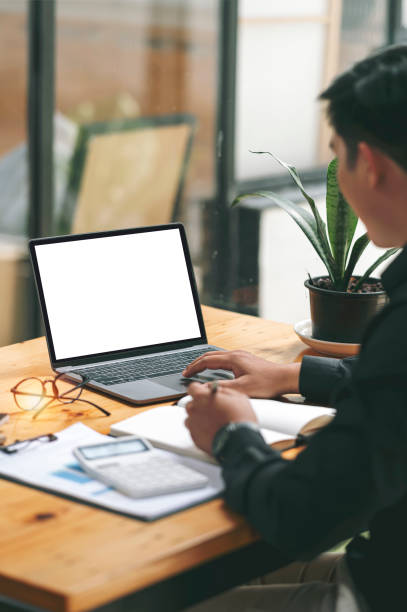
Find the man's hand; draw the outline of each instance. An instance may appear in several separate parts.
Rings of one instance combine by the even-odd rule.
[[[219,381],[219,387],[233,389],[257,398],[268,398],[287,393],[298,393],[300,364],[296,363],[288,364],[276,364],[253,355],[245,351],[220,351],[208,352],[194,360],[183,372],[183,376],[189,377],[206,369],[223,369],[232,371],[235,376],[235,380]]]
[[[217,431],[225,425],[231,422],[244,422],[251,421],[257,424],[257,418],[249,401],[248,397],[226,386],[219,387],[214,394],[209,384],[192,383],[188,388],[188,392],[192,397],[192,401],[187,404],[186,409],[188,416],[185,423],[189,430],[194,443],[200,448],[210,454],[211,452],[213,439]]]

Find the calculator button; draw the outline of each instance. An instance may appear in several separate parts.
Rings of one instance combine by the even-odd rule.
[[[199,472],[188,467],[180,463],[160,457],[150,457],[145,460],[132,463],[121,467],[117,466],[110,466],[103,469],[103,472],[109,480],[111,485],[126,494],[132,497],[145,497],[197,488],[205,486],[208,482],[208,478]]]

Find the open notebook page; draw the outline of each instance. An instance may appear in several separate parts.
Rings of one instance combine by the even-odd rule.
[[[315,420],[324,417],[332,418],[336,413],[335,409],[304,404],[290,403],[269,399],[256,399],[252,398],[250,401],[258,419],[261,428],[285,435],[285,438],[292,436],[294,437],[305,428],[306,425]],[[178,405],[184,407],[191,400],[191,396],[185,396],[178,401]]]
[[[186,418],[186,413],[184,408],[179,406],[160,406],[131,417],[113,425],[110,430],[111,435],[117,436],[124,435],[136,435],[148,439],[155,447],[173,451],[207,461],[216,463],[216,461],[206,453],[196,447],[184,422]],[[268,445],[285,440],[291,437],[286,434],[264,429],[260,430]]]
[[[149,410],[119,422],[113,425],[110,430],[111,435],[119,436],[122,435],[137,435],[145,438],[158,448],[169,449],[207,461],[216,462],[209,455],[196,447],[184,422],[186,418],[186,414],[185,409],[179,406],[169,405],[171,406],[160,406]]]
[[[251,399],[251,403],[258,419],[259,423],[262,428],[270,429],[293,436],[295,436],[305,428],[305,426],[313,422],[317,423],[316,419],[320,420],[322,416],[332,418],[336,413],[335,409],[295,403],[288,403],[275,400],[263,399]]]
[[[173,406],[162,406],[151,409],[117,423],[111,427],[110,433],[117,436],[122,435],[137,435],[147,438],[155,447],[174,450],[180,453],[198,457],[206,461],[214,461],[211,457],[196,447],[184,423],[186,416],[184,406],[190,400],[189,396],[180,400],[181,405]],[[331,409],[291,404],[270,400],[251,400],[259,420],[261,432],[267,444],[271,444],[294,438],[307,422],[315,418],[327,414],[331,415],[335,412]],[[293,409],[292,416],[287,414]]]

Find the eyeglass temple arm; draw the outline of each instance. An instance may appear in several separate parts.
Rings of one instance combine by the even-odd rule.
[[[64,392],[58,395],[60,396],[57,397],[63,397],[77,389],[83,387],[89,379],[85,377],[83,377],[83,380],[79,383],[75,385],[71,388]]]
[[[73,387],[65,392],[60,394],[59,397],[64,397],[69,393],[79,388],[84,386],[89,379],[87,377],[83,377],[83,381],[77,384]],[[106,416],[111,416],[111,413],[106,410],[98,405],[88,400],[77,398],[77,399],[73,401],[79,401],[87,403],[93,406],[102,412]]]
[[[111,413],[102,407],[88,400],[80,399],[80,398],[74,401],[76,401],[83,402],[91,405],[99,410],[107,416],[111,416]]]

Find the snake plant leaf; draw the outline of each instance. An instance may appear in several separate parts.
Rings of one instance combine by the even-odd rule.
[[[358,238],[355,242],[352,249],[346,269],[344,275],[343,279],[344,285],[344,290],[346,291],[348,284],[357,262],[370,241],[367,232]]]
[[[313,198],[306,192],[296,168],[280,159],[273,153],[265,151],[251,151],[252,153],[269,155],[282,166],[287,170],[302,194],[310,206],[316,222],[316,228],[323,249],[325,253],[325,258],[329,263],[329,267],[335,275],[335,263],[328,240],[326,226],[320,215]]]
[[[348,254],[354,235],[358,220],[356,215],[340,192],[337,180],[337,159],[335,158],[329,163],[327,174],[327,183],[326,204],[328,232],[333,255],[336,265],[339,278],[343,278]]]
[[[236,198],[232,203],[232,207],[242,200],[248,197],[263,197],[268,199],[287,212],[305,234],[326,267],[331,280],[334,282],[334,278],[331,263],[327,257],[318,232],[316,220],[312,214],[300,205],[296,204],[285,198],[283,198],[271,191],[259,191],[251,194],[245,194]]]
[[[379,265],[391,256],[399,251],[399,248],[390,248],[375,261],[366,271],[361,277],[351,291],[355,292],[362,286],[365,281],[377,267]]]
[[[311,205],[315,205],[314,201],[305,190],[297,170],[295,167],[285,162],[272,153],[267,151],[249,151],[252,153],[261,155],[262,154],[270,155],[270,156],[288,171],[291,176],[304,197]]]

